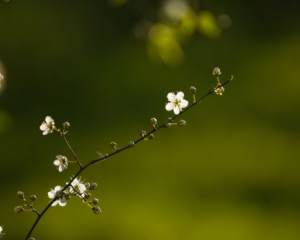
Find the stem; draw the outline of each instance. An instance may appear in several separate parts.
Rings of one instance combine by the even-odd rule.
[[[226,85],[231,81],[233,80],[233,76],[231,76],[227,81],[222,84],[217,86],[214,88],[212,87],[210,91],[196,101],[191,105],[177,115],[176,115],[165,123],[159,126],[154,128],[148,133],[135,141],[133,142],[136,144],[155,132],[164,127],[166,123],[171,122],[179,116],[181,115],[199,103],[204,99],[210,95],[214,92],[214,90]],[[127,148],[131,148],[129,146],[125,146],[117,151],[110,154],[108,154],[100,158],[93,160],[84,167],[85,168],[87,168],[89,166],[104,160],[127,149]]]
[[[46,207],[42,212],[43,213],[38,214],[38,216],[36,220],[30,230],[25,239],[26,240],[28,240],[29,239],[31,234],[35,228],[37,224],[40,220],[42,217],[46,212],[52,204],[53,202],[57,200],[57,198],[54,198]]]
[[[76,161],[82,170],[83,167],[81,163],[77,157],[75,153],[69,144],[66,138],[64,133],[61,133],[62,136],[69,149],[74,157]]]
[[[65,137],[65,134],[61,133],[69,149],[75,158],[80,167],[79,171],[72,177],[70,182],[61,190],[65,191],[71,184],[77,176],[87,168],[90,166],[106,159],[120,153],[125,150],[131,147],[128,145],[112,153],[106,155],[97,159],[91,161],[87,164],[84,166],[81,164],[76,155],[67,141]],[[194,103],[188,107],[177,115],[176,115],[165,123],[161,125],[158,127],[153,126],[153,129],[147,134],[134,141],[135,144],[143,140],[151,134],[157,131],[165,126],[165,124],[171,122],[179,116],[186,112],[199,103],[214,92],[214,90],[226,85],[233,79],[232,75],[227,81],[222,84],[218,84],[215,88],[212,87],[208,93],[207,93],[196,101],[192,102]],[[31,234],[35,228],[37,224],[46,212],[49,209],[53,202],[57,200],[57,198],[55,197],[38,216],[26,237],[25,240],[28,240]]]

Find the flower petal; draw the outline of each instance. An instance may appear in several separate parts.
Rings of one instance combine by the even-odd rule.
[[[58,201],[59,205],[63,207],[63,205],[64,207],[67,203],[66,199],[63,198]]]
[[[180,105],[180,107],[184,108],[188,106],[188,101],[184,99],[182,99]]]
[[[173,110],[174,106],[175,105],[171,102],[169,103],[167,103],[165,108],[166,108],[167,111],[169,111]]]
[[[56,186],[54,189],[55,192],[62,190],[62,187],[60,186]]]
[[[173,102],[176,100],[176,97],[174,93],[170,93],[167,95],[168,101]]]
[[[48,125],[53,123],[53,119],[49,116],[48,115],[45,119],[45,120]]]
[[[81,194],[82,192],[86,191],[86,188],[84,184],[79,184],[78,186],[79,188]]]
[[[176,97],[179,101],[180,100],[184,98],[184,93],[180,91],[180,92],[177,93]]]
[[[175,114],[178,115],[180,112],[180,110],[178,106],[177,106],[173,109]]]
[[[40,130],[44,131],[48,129],[48,125],[45,123],[44,123],[40,126]]]
[[[57,159],[52,163],[56,166],[60,166],[61,165],[61,161]]]
[[[53,189],[52,191],[48,192],[48,197],[52,199],[55,197],[55,192]]]
[[[52,206],[56,206],[58,202],[58,200],[57,200],[53,202],[52,205]]]

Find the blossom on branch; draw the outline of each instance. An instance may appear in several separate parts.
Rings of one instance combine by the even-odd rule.
[[[173,110],[176,115],[178,115],[182,110],[182,108],[184,108],[188,106],[188,101],[184,99],[184,93],[182,92],[178,92],[176,96],[174,93],[169,93],[167,96],[169,103],[166,104],[166,110],[169,111]]]
[[[46,134],[52,133],[55,128],[55,123],[53,119],[49,116],[48,115],[45,119],[45,121],[41,124],[40,129],[42,132],[43,130],[43,135],[48,135]]]
[[[68,161],[66,157],[61,155],[57,155],[56,157],[57,159],[52,163],[58,168],[59,172],[61,172],[66,169],[67,169],[68,165]]]
[[[53,191],[52,188],[50,192],[48,192],[48,196],[50,199],[59,198],[51,204],[53,205],[51,206],[56,206],[58,204],[63,207],[64,206],[68,203],[67,202],[65,198],[64,197],[64,192],[61,190],[64,189],[60,186],[56,186]]]
[[[225,90],[226,89],[222,86],[218,86],[220,87],[215,88],[215,90],[214,90],[216,94],[222,96],[222,95]]]
[[[71,184],[70,192],[73,193],[83,194],[86,190],[85,184],[83,184],[80,180],[79,178],[79,181],[76,177]]]

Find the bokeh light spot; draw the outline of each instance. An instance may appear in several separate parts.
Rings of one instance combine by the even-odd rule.
[[[210,38],[216,38],[220,36],[221,32],[220,28],[217,26],[217,22],[214,16],[211,12],[207,11],[201,11],[198,16],[198,23],[199,31],[206,36]]]
[[[187,13],[189,9],[188,3],[182,0],[169,0],[165,2],[163,6],[163,10],[166,16],[171,20],[176,21],[180,21]]]
[[[231,18],[226,14],[220,14],[217,18],[217,22],[219,27],[222,28],[229,28],[231,26],[232,22]]]

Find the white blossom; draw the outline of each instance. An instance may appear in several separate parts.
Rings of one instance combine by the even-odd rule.
[[[219,87],[214,90],[217,95],[221,95],[222,97],[222,95],[225,90],[225,88],[221,86],[222,87]]]
[[[52,188],[50,192],[48,192],[48,197],[51,199],[55,199],[53,198],[58,197],[58,199],[52,203],[52,206],[56,206],[58,204],[63,207],[64,206],[67,204],[66,199],[62,196],[64,196],[63,192],[60,190],[64,189],[60,186],[56,186],[53,191],[53,189]]]
[[[79,181],[76,177],[72,182],[71,185],[70,192],[75,193],[73,192],[81,194],[83,195],[83,194],[86,190],[86,188],[84,184],[80,181],[80,178]],[[76,191],[73,190],[75,189]]]
[[[169,111],[173,110],[176,115],[180,113],[182,110],[182,108],[184,108],[188,106],[188,101],[184,99],[183,100],[184,94],[183,92],[178,92],[176,96],[174,93],[169,93],[167,96],[169,103],[166,104],[166,110]]]
[[[58,159],[54,160],[53,164],[58,167],[59,172],[61,172],[66,169],[67,169],[68,165],[68,161],[66,157],[61,155],[57,155],[56,158]]]
[[[49,116],[48,115],[45,119],[45,121],[41,124],[40,129],[42,132],[43,130],[43,135],[48,135],[46,134],[52,133],[55,127],[54,123],[55,125],[55,123],[53,119]]]

